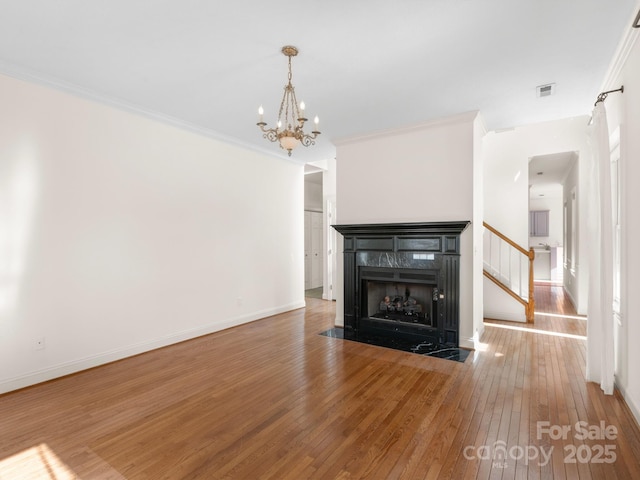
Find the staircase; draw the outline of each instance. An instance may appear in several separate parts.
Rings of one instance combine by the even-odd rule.
[[[527,323],[533,323],[534,315],[534,296],[533,263],[535,256],[533,248],[527,250],[485,222],[483,222],[484,229],[483,236],[484,251],[483,258],[483,272],[486,277],[524,306]]]

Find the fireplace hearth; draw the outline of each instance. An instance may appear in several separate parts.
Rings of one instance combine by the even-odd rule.
[[[422,342],[409,340],[386,335],[379,335],[363,333],[355,334],[346,334],[343,328],[336,327],[320,333],[322,336],[347,340],[365,344],[398,350],[419,355],[464,362],[471,351],[463,348],[437,344],[432,342]]]
[[[470,222],[452,222],[333,225],[344,236],[344,338],[370,336],[394,339],[398,341],[444,346],[459,347],[459,293],[460,235]]]

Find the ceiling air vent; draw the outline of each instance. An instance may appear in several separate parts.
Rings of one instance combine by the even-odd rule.
[[[546,97],[551,95],[555,93],[555,83],[554,83],[549,84],[536,86],[536,96],[539,97]]]

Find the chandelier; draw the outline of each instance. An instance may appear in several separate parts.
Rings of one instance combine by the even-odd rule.
[[[304,117],[305,103],[301,102],[298,104],[295,93],[295,89],[291,82],[292,77],[291,64],[291,57],[298,55],[298,49],[293,46],[283,46],[282,53],[288,57],[288,82],[284,88],[284,92],[280,106],[277,123],[275,128],[265,128],[267,123],[263,121],[264,110],[261,105],[258,110],[259,116],[259,121],[257,124],[264,133],[262,136],[272,142],[278,141],[281,148],[287,150],[289,157],[294,149],[299,143],[306,147],[315,144],[316,137],[321,133],[318,129],[319,120],[317,115],[314,120],[314,130],[309,134],[304,132],[304,126],[308,119]]]

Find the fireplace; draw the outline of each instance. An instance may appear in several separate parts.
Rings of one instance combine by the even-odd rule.
[[[370,334],[457,347],[459,343],[459,285],[460,235],[470,222],[456,222],[412,223],[398,224],[334,225],[335,229],[344,236],[344,337]]]

